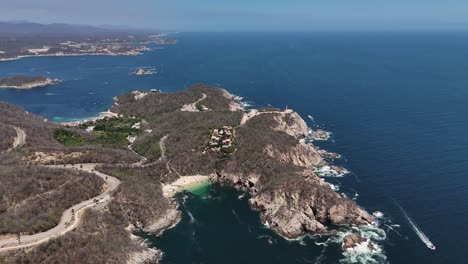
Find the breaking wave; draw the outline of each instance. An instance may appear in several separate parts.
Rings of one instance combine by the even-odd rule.
[[[349,173],[349,171],[345,169],[339,172],[338,171],[333,169],[329,166],[324,166],[314,170],[314,171],[318,176],[323,177],[342,177],[347,174]]]
[[[326,243],[337,243],[342,245],[344,237],[350,234],[357,234],[364,238],[368,240],[359,244],[355,247],[344,250],[342,254],[344,258],[340,259],[340,263],[346,264],[350,263],[387,263],[387,258],[384,253],[381,243],[387,238],[386,234],[384,230],[375,225],[369,225],[365,226],[348,228],[344,229],[335,236],[331,237]]]

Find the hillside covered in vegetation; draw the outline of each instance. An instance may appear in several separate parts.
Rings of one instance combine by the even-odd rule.
[[[338,194],[312,171],[326,165],[329,154],[306,141],[310,131],[303,119],[295,111],[271,108],[259,110],[244,110],[232,95],[222,89],[198,83],[185,91],[173,93],[135,91],[117,97],[111,110],[117,116],[83,123],[76,126],[54,124],[10,104],[0,102],[0,129],[8,135],[1,144],[0,167],[7,174],[22,165],[22,169],[14,172],[15,177],[0,176],[6,187],[0,191],[7,199],[0,206],[0,214],[8,214],[11,206],[21,206],[22,210],[16,217],[26,219],[17,223],[0,221],[1,234],[30,233],[41,231],[55,223],[60,212],[76,201],[85,200],[99,192],[102,182],[93,174],[94,170],[86,172],[73,171],[63,165],[97,163],[96,170],[119,179],[120,184],[108,203],[87,211],[76,230],[20,254],[2,254],[0,259],[7,263],[16,261],[25,262],[35,259],[41,262],[59,259],[71,261],[81,260],[87,262],[127,263],[143,251],[148,260],[160,258],[160,251],[147,251],[136,243],[131,231],[142,231],[158,234],[178,222],[180,215],[175,201],[164,195],[162,188],[181,178],[196,175],[209,175],[212,181],[231,185],[250,194],[249,203],[252,209],[258,210],[263,221],[270,223],[270,227],[285,238],[296,238],[305,233],[330,234],[337,225],[369,224],[374,220],[354,202]],[[27,134],[24,144],[9,151],[15,136],[14,126]],[[46,192],[40,207],[30,203],[22,206],[21,202],[41,195]],[[102,257],[100,261],[84,254],[86,248]],[[44,169],[44,165],[64,166]],[[228,138],[222,133],[230,133]]]

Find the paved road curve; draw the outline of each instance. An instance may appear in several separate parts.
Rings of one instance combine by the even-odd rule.
[[[25,131],[18,127],[14,126],[13,128],[15,129],[17,135],[15,138],[12,147],[7,151],[10,151],[14,149],[18,148],[24,145],[26,141],[26,135]]]
[[[105,182],[105,191],[99,195],[90,199],[77,204],[66,210],[64,212],[59,224],[55,227],[46,231],[32,235],[21,236],[20,239],[21,243],[19,243],[17,236],[8,238],[0,239],[0,252],[24,248],[37,245],[49,241],[50,239],[58,237],[65,234],[78,226],[85,210],[94,207],[101,207],[108,203],[111,198],[111,193],[116,190],[120,183],[120,182],[117,178],[95,171],[94,168],[99,164],[78,164],[74,165],[67,165],[65,168],[71,168],[93,173],[102,178]],[[63,166],[47,166],[53,168],[64,168]]]

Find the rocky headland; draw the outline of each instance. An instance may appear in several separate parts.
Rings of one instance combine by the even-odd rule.
[[[134,263],[145,256],[154,258],[160,255],[157,251],[145,251],[127,239],[129,230],[158,234],[178,223],[181,216],[174,193],[184,182],[192,183],[201,178],[232,186],[251,195],[248,202],[253,210],[259,211],[262,222],[286,239],[296,239],[305,234],[333,234],[339,225],[369,225],[375,220],[354,202],[337,193],[313,171],[324,166],[334,166],[328,160],[339,156],[320,149],[308,142],[309,130],[305,121],[293,110],[270,109],[266,110],[244,110],[231,94],[223,89],[203,84],[197,84],[184,91],[172,93],[146,92],[132,92],[116,97],[111,110],[115,116],[78,124],[75,128],[51,123],[8,104],[0,104],[0,110],[5,113],[0,118],[0,123],[9,131],[12,126],[20,128],[28,135],[28,140],[19,150],[0,152],[0,165],[12,167],[29,165],[24,170],[32,170],[37,166],[49,164],[67,164],[100,163],[96,170],[119,179],[121,183],[116,191],[111,194],[111,200],[104,212],[98,211],[96,215],[105,215],[107,228],[115,230],[122,238],[120,243],[129,249],[127,256],[115,263]],[[57,258],[60,254],[51,247],[22,254],[36,257],[46,254],[51,258]],[[186,111],[184,106],[197,104],[201,102],[210,111]],[[75,248],[69,234],[57,238],[69,248]],[[86,235],[75,239],[82,245],[92,243]],[[12,138],[7,138],[4,146],[11,145]],[[6,260],[14,260],[18,256],[11,255]],[[121,253],[105,251],[116,256]],[[78,252],[81,246],[75,245]]]

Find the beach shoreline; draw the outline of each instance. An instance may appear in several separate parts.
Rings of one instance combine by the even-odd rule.
[[[181,176],[180,178],[173,182],[169,184],[162,184],[163,195],[168,198],[172,198],[176,193],[183,191],[188,191],[196,189],[207,184],[211,183],[211,178],[215,175],[193,175],[191,176]]]
[[[67,122],[54,122],[61,125],[68,126],[78,126],[87,122],[100,120],[106,118],[118,117],[119,116],[118,114],[113,112],[109,109],[109,110],[102,112],[100,112],[98,116],[92,117],[88,117],[81,119],[76,120]]]

